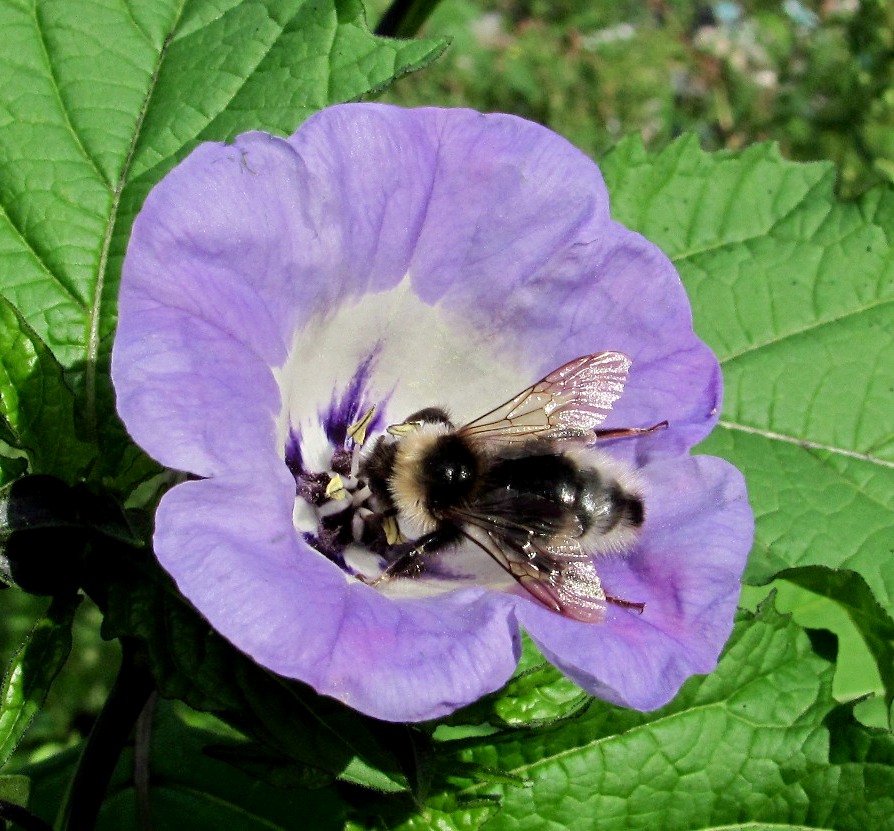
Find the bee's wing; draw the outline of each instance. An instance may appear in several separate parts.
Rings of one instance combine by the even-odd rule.
[[[539,537],[580,537],[585,530],[578,517],[563,508],[555,502],[531,493],[509,488],[496,488],[480,494],[475,500],[474,509],[468,506],[453,511],[454,518],[459,522],[471,522],[487,530],[514,538],[523,544],[533,535]]]
[[[590,623],[602,622],[606,607],[606,596],[591,559],[576,540],[570,537],[557,537],[546,540],[530,533],[523,544],[518,533],[507,533],[487,527],[471,516],[467,522],[459,526],[464,536],[483,550],[513,577],[536,599],[548,608],[574,620]]]
[[[593,429],[606,418],[614,403],[622,394],[631,362],[627,356],[618,352],[601,352],[577,358],[565,364],[500,406],[460,428],[461,434],[508,442],[523,441],[534,437],[559,439],[591,437]]]

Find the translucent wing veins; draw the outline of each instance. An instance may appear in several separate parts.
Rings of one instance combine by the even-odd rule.
[[[531,595],[548,608],[567,617],[586,623],[598,623],[604,619],[607,598],[591,559],[581,548],[577,541],[570,538],[548,541],[530,536],[525,544],[499,530],[489,530],[475,522],[462,526],[463,535],[483,550],[515,579]]]
[[[534,437],[559,439],[570,438],[586,438],[606,418],[614,403],[622,394],[631,362],[627,356],[618,352],[602,352],[579,357],[565,364],[500,406],[460,428],[459,432],[507,442],[522,441]]]

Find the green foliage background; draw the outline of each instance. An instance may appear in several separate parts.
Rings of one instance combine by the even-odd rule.
[[[548,124],[598,159],[610,188],[614,217],[657,242],[675,262],[692,299],[696,328],[722,361],[727,390],[721,424],[701,449],[730,459],[746,473],[758,524],[739,623],[717,673],[690,681],[674,702],[655,714],[631,713],[589,699],[529,650],[510,686],[437,725],[391,730],[257,669],[213,633],[177,595],[138,540],[124,557],[88,550],[83,564],[101,564],[107,592],[85,578],[88,601],[39,599],[13,588],[0,592],[0,647],[11,660],[0,701],[0,796],[55,822],[82,745],[118,670],[118,637],[137,649],[161,693],[146,742],[124,748],[98,828],[136,828],[149,804],[155,828],[544,828],[599,824],[599,828],[894,828],[894,742],[888,728],[894,692],[894,383],[894,203],[890,186],[894,173],[894,10],[882,0],[812,3],[594,3],[443,0],[416,41],[373,37],[359,0],[92,0],[3,0],[0,11],[0,283],[0,482],[45,472],[134,508],[148,507],[171,480],[127,440],[114,412],[107,374],[118,276],[131,222],[149,188],[200,141],[260,128],[286,135],[323,105],[356,98],[510,111]],[[149,790],[135,782],[135,755],[148,758]],[[773,580],[779,592],[774,602],[759,606]],[[387,3],[374,0],[369,15],[377,21]]]
[[[840,193],[851,198],[878,181],[894,181],[894,6],[881,0],[815,2],[660,0],[649,2],[577,2],[573,0],[441,0],[423,32],[453,38],[452,48],[434,65],[384,92],[384,100],[408,106],[432,104],[511,112],[547,124],[598,159],[625,135],[639,134],[648,148],[657,151],[684,133],[694,133],[705,150],[740,149],[761,139],[779,141],[785,157],[802,161],[827,159],[837,163]],[[370,9],[384,10],[388,0],[371,0]]]

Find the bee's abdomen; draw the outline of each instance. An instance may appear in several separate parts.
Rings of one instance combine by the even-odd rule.
[[[608,535],[615,531],[628,530],[636,530],[642,526],[644,519],[644,507],[642,499],[637,495],[627,491],[619,484],[611,479],[606,481],[595,471],[586,471],[588,481],[582,489],[579,516],[587,531],[592,529],[601,535]]]
[[[488,489],[504,488],[517,493],[537,497],[560,509],[574,511],[578,502],[582,483],[579,480],[575,466],[561,454],[551,454],[523,456],[502,460],[493,465],[488,474]]]
[[[563,525],[577,530],[571,536],[593,536],[610,538],[625,531],[636,531],[644,522],[644,508],[642,499],[619,484],[613,476],[602,473],[594,467],[579,465],[563,453],[548,453],[504,459],[496,463],[488,473],[486,486],[490,489],[507,489],[513,493],[536,498],[531,504],[539,511],[552,514],[548,525],[556,530]],[[525,521],[532,527],[537,527],[534,517],[525,517]]]

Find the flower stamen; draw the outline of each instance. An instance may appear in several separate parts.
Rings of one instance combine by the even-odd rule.
[[[343,482],[341,477],[338,473],[334,473],[331,477],[325,489],[325,495],[327,499],[334,500],[344,500],[348,498],[349,494]]]
[[[305,466],[298,430],[292,432],[286,455],[286,462],[296,480],[296,496],[313,507],[317,528],[303,533],[304,539],[316,550],[348,574],[368,582],[370,567],[374,574],[379,573],[393,556],[392,548],[407,541],[401,532],[394,517],[382,517],[373,490],[360,474],[363,446],[367,442],[370,428],[374,425],[377,408],[374,404],[358,419],[342,428],[342,441],[328,439],[334,444],[326,471],[308,471]],[[370,554],[379,561],[378,567],[366,563]],[[349,552],[349,546],[359,546],[367,550],[364,555],[356,548]],[[357,566],[355,562],[358,558],[366,565]]]

